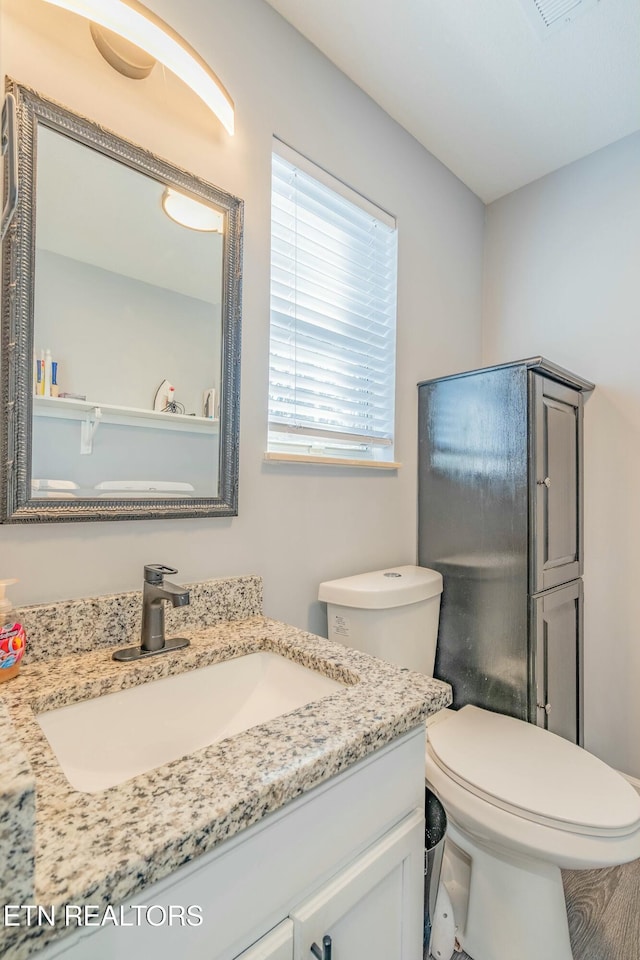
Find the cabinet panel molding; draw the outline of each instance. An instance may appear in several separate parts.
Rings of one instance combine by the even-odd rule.
[[[293,960],[293,924],[290,919],[286,919],[275,928],[264,936],[257,942],[237,956],[234,960]]]

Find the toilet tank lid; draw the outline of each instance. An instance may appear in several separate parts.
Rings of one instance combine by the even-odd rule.
[[[443,581],[440,573],[427,568],[410,565],[404,565],[320,583],[318,600],[347,607],[369,609],[383,609],[406,605],[429,599],[441,594]]]

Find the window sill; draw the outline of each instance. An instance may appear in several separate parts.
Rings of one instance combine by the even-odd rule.
[[[302,454],[267,452],[264,455],[264,460],[272,462],[303,463],[347,466],[365,468],[379,470],[397,470],[403,465],[398,462],[372,461],[370,460],[350,459],[339,457],[324,457]]]

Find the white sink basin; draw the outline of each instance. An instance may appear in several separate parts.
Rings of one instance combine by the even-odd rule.
[[[89,793],[99,792],[215,742],[236,734],[342,689],[342,684],[274,653],[258,652],[39,714],[37,718],[70,784],[78,790]]]

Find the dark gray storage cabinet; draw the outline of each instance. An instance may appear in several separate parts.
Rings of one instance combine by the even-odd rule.
[[[534,722],[576,742],[582,743],[582,426],[584,394],[594,389],[591,383],[539,357],[421,383],[419,387],[419,524],[418,563],[441,571],[444,581],[435,675],[453,685],[455,708],[469,703]]]

